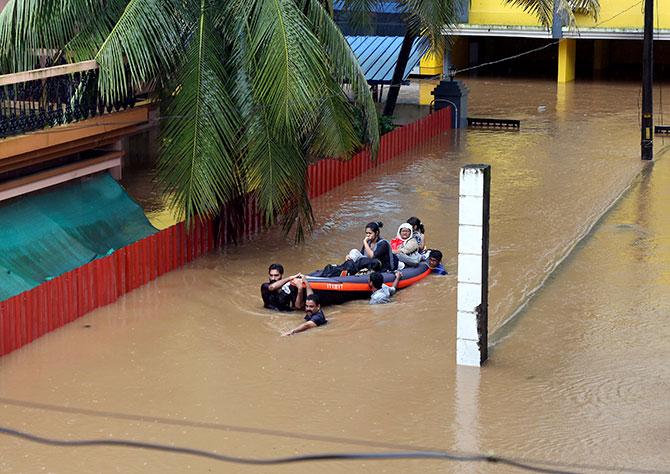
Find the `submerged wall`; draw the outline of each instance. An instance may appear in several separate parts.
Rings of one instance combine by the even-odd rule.
[[[74,320],[95,309],[114,302],[121,296],[155,279],[162,274],[182,266],[219,245],[225,245],[232,240],[225,230],[215,241],[213,223],[209,221],[197,221],[188,229],[183,222],[119,249],[109,255],[94,260],[73,270],[58,276],[32,289],[0,302],[0,357]],[[349,160],[325,159],[310,165],[308,170],[309,196],[314,198],[404,153],[451,128],[451,108],[446,108],[382,136],[377,160],[373,160],[368,149],[363,150]],[[247,202],[242,235],[247,238],[263,230],[261,215],[254,199]]]

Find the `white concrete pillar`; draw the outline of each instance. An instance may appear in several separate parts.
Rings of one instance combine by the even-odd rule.
[[[474,164],[465,166],[460,170],[458,262],[457,307],[457,365],[481,366],[487,358],[488,320],[488,266],[490,179],[490,165]]]

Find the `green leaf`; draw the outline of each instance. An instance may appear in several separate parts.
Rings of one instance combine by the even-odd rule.
[[[225,202],[242,194],[237,181],[236,158],[240,129],[237,113],[227,90],[227,75],[221,60],[223,54],[221,37],[212,26],[212,17],[203,0],[195,31],[175,79],[174,93],[165,100],[163,127],[161,131],[163,146],[159,164],[159,178],[173,205],[189,220],[196,215],[212,216],[217,213]]]

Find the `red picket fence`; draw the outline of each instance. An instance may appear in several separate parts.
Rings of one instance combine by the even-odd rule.
[[[0,302],[0,356],[7,354],[39,337],[72,321],[95,309],[114,302],[121,296],[172,270],[180,267],[220,245],[233,241],[228,225],[222,226],[216,243],[214,224],[210,221],[196,221],[188,230],[183,222],[118,250],[108,256],[98,259],[52,279],[32,289]],[[382,136],[377,160],[372,160],[369,150],[363,150],[349,160],[325,159],[310,165],[308,171],[309,197],[316,197],[360,175],[371,168],[388,161],[450,128],[451,124],[451,110],[443,109],[407,126],[402,127]],[[244,229],[237,237],[250,237],[263,230],[261,215],[256,201],[250,198],[245,205]]]

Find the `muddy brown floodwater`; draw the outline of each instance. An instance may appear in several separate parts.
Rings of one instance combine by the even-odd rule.
[[[521,119],[521,131],[455,131],[314,201],[318,228],[303,246],[294,247],[276,231],[201,259],[151,283],[0,360],[0,425],[61,439],[118,438],[196,448],[242,457],[269,457],[328,452],[356,452],[430,449],[469,453],[491,453],[578,472],[656,472],[670,469],[669,337],[670,271],[669,164],[661,157],[664,145],[657,139],[658,162],[645,168],[639,160],[638,87],[633,84],[576,83],[557,89],[555,82],[470,79],[470,115]],[[258,289],[271,262],[283,262],[288,272],[309,271],[342,259],[349,248],[360,245],[365,222],[382,219],[386,237],[412,214],[426,222],[428,246],[442,249],[450,276],[429,278],[398,294],[392,304],[374,307],[361,302],[326,308],[329,325],[285,339],[279,334],[300,322],[300,315],[274,314],[262,309]],[[116,447],[57,448],[4,437],[0,445],[0,473],[183,472],[355,472],[368,473],[521,472],[510,466],[431,460],[322,462],[265,467],[228,464],[190,456]],[[492,164],[490,292],[491,359],[483,370],[454,366],[458,177],[460,167],[469,163]],[[623,197],[591,231],[591,227],[623,192]]]

